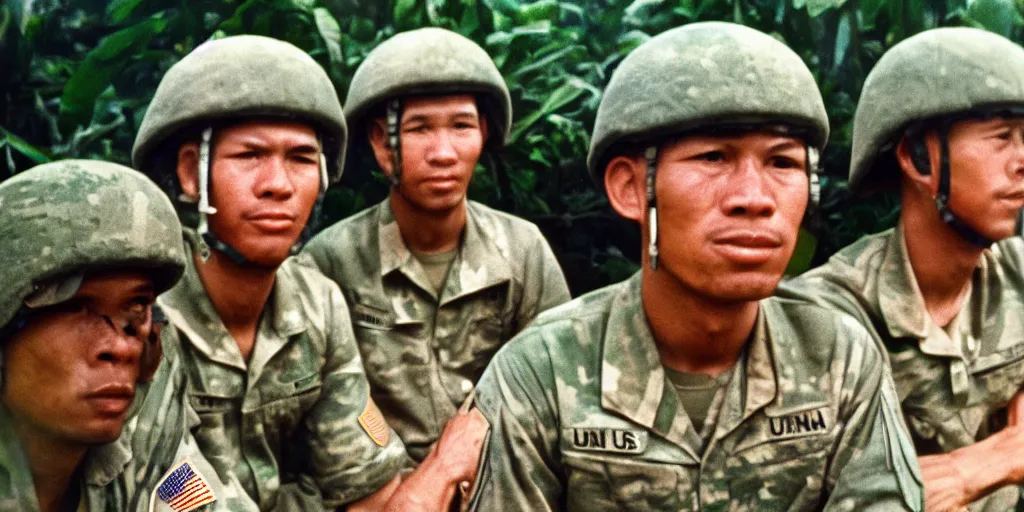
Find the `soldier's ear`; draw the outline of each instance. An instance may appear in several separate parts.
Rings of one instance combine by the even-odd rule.
[[[187,142],[180,145],[177,155],[177,174],[182,193],[182,195],[188,198],[192,201],[198,201],[198,182],[199,152],[199,142]]]
[[[615,211],[625,218],[639,222],[644,218],[645,204],[645,195],[644,166],[640,157],[618,156],[613,158],[608,162],[604,176],[605,189],[610,203]]]
[[[479,119],[479,125],[482,136],[482,144],[486,144],[488,139],[489,133],[489,129],[487,121],[487,117],[483,115],[478,115]]]
[[[928,155],[914,155],[915,149],[911,145],[915,144],[908,135],[901,138],[895,149],[895,157],[900,169],[903,179],[912,183],[921,189],[929,191],[933,197],[938,194],[939,178],[939,149],[937,137],[933,132],[925,135],[922,140]],[[928,169],[922,169],[926,164]]]
[[[368,139],[377,162],[380,168],[386,176],[390,176],[392,172],[392,168],[391,151],[388,145],[386,123],[385,118],[379,118],[371,121],[368,127]]]

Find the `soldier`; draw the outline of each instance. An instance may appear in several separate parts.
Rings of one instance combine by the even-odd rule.
[[[198,203],[199,228],[186,231],[188,264],[182,281],[158,300],[174,327],[166,342],[177,347],[190,384],[189,399],[202,422],[195,437],[223,481],[237,481],[262,509],[301,510],[360,505],[379,508],[398,484],[398,471],[407,461],[401,440],[391,431],[372,400],[351,327],[348,309],[339,288],[309,263],[291,257],[329,181],[341,176],[347,131],[337,95],[326,73],[311,57],[289,43],[258,36],[236,36],[203,43],[165,74],[143,121],[132,153],[135,166],[157,169],[166,181],[176,181],[184,198]],[[434,494],[455,489],[436,477],[425,478]],[[464,465],[447,460],[445,468],[476,468],[471,456]],[[467,479],[468,474],[444,474],[444,478]]]
[[[66,510],[117,511],[150,509],[151,493],[174,463],[188,457],[195,473],[215,475],[190,439],[186,406],[181,397],[184,382],[180,370],[161,362],[153,311],[154,297],[174,284],[181,276],[185,262],[179,224],[172,205],[158,187],[141,174],[119,165],[95,161],[70,160],[38,166],[0,183],[0,239],[4,240],[4,263],[0,268],[0,387],[0,510],[28,512]],[[211,497],[229,498],[215,481],[209,481]],[[156,510],[171,510],[164,500],[152,504]]]
[[[511,122],[510,96],[502,77],[485,51],[470,40],[444,29],[428,28],[398,34],[374,49],[355,72],[346,101],[346,116],[356,138],[371,150],[392,186],[387,200],[325,230],[311,241],[307,249],[324,272],[339,284],[350,305],[355,332],[370,382],[373,397],[416,461],[422,461],[438,437],[444,424],[467,397],[488,362],[500,346],[531,322],[538,313],[570,299],[566,282],[548,244],[533,224],[466,199],[468,185],[484,148],[504,146]]]
[[[1019,491],[1014,487],[997,488],[1024,481],[1024,446],[1024,427],[1011,417],[1012,428],[999,429],[1008,421],[1002,410],[1024,385],[1024,268],[1024,241],[1014,235],[1016,215],[1024,200],[1024,50],[998,35],[966,27],[930,30],[901,42],[885,53],[866,80],[854,121],[850,187],[859,192],[899,189],[902,205],[897,228],[863,238],[833,256],[827,264],[781,286],[780,295],[809,300],[848,312],[866,326],[888,357],[904,415],[919,455],[929,509],[950,510],[975,502],[973,510],[984,509],[983,496],[990,495],[987,510],[1012,510]]]
[[[492,429],[473,505],[477,510],[921,510],[922,493],[911,444],[900,427],[894,392],[881,355],[862,328],[847,318],[812,305],[769,299],[792,254],[820,152],[828,137],[828,118],[812,74],[794,52],[768,35],[737,25],[710,21],[670,30],[637,47],[616,69],[599,106],[588,163],[618,214],[640,223],[645,245],[641,271],[629,280],[592,293],[546,313],[498,353],[478,384],[476,401]]]

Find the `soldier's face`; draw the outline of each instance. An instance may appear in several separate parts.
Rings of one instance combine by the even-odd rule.
[[[210,231],[255,264],[268,267],[277,267],[288,257],[291,248],[298,240],[310,216],[320,190],[320,147],[314,127],[301,123],[278,121],[265,121],[239,124],[216,130],[212,147],[210,182],[210,203],[218,212],[208,217]],[[199,156],[196,144],[185,144],[179,154],[179,177],[183,169],[198,169],[188,161]],[[196,179],[195,172],[182,178],[183,189],[188,193],[186,182]]]
[[[404,101],[400,130],[402,157],[402,173],[397,195],[412,207],[429,212],[445,212],[457,207],[464,201],[472,175],[483,149],[487,127],[478,111],[475,99],[471,94],[429,97],[413,97]],[[371,131],[371,139],[378,162],[387,174],[391,172],[390,152],[385,149],[384,126],[378,121]]]
[[[754,132],[731,136],[692,136],[660,147],[656,181],[658,208],[660,264],[658,271],[672,274],[683,287],[700,296],[719,301],[740,301],[757,300],[772,295],[791,257],[808,200],[808,182],[805,145],[802,140],[764,132]],[[643,156],[639,160],[637,185],[643,184]],[[646,220],[646,202],[638,220]]]
[[[136,272],[112,272],[86,276],[74,297],[62,303],[33,312],[26,326],[5,342],[2,398],[3,404],[10,410],[21,431],[56,442],[89,445],[111,442],[119,436],[134,396],[141,369],[141,355],[150,335],[152,306],[154,299],[152,280],[146,275]]]
[[[949,132],[950,181],[950,208],[963,220],[989,239],[998,240],[1011,236],[1015,233],[1017,213],[1024,205],[1024,119],[994,119],[990,120],[971,120],[954,123]],[[933,171],[932,177],[936,187],[939,173]],[[938,169],[938,159],[932,169]]]

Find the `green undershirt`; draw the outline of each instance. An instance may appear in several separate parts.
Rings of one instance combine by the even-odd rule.
[[[439,253],[421,253],[413,251],[411,252],[423,268],[430,283],[433,287],[435,293],[440,294],[443,285],[450,269],[452,263],[455,259],[457,254],[457,248],[450,251]]]
[[[680,401],[694,428],[706,446],[713,429],[706,425],[709,412],[717,394],[727,383],[732,372],[727,371],[716,377],[704,374],[681,372],[666,367],[664,369],[667,377],[677,391]]]

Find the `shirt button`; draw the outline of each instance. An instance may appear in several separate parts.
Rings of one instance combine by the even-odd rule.
[[[473,388],[474,387],[472,382],[471,381],[467,379],[463,379],[461,384],[462,390],[465,394],[466,393],[470,392]]]

